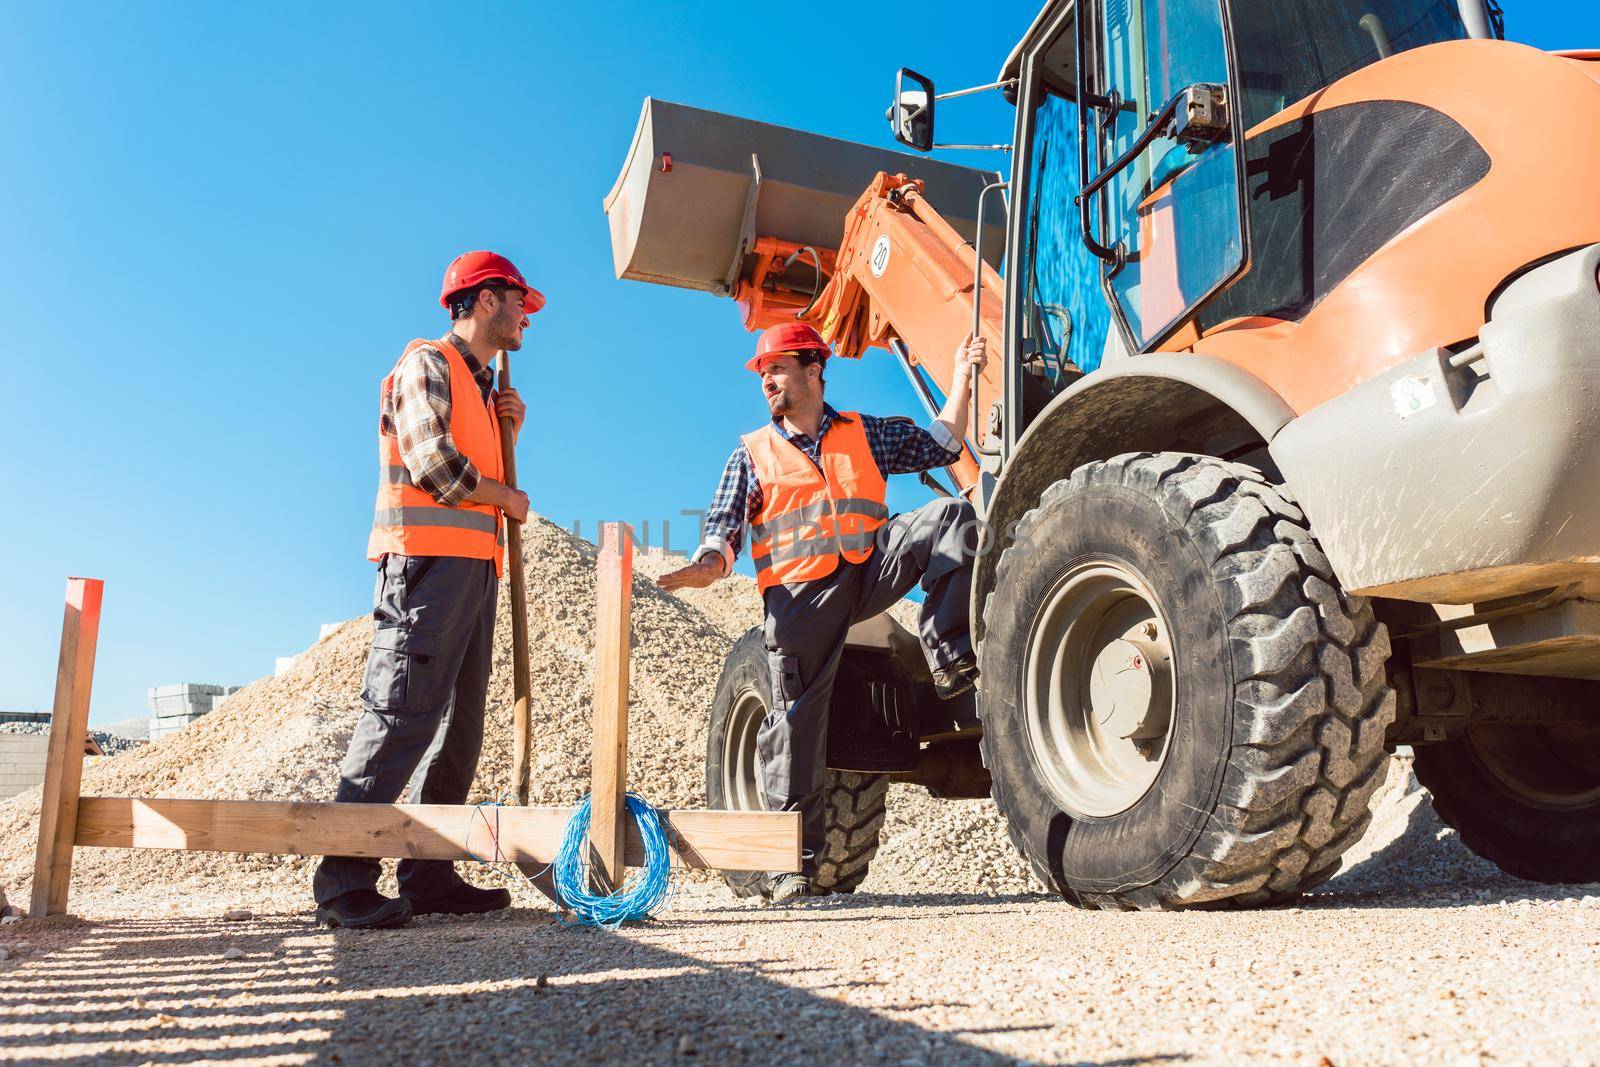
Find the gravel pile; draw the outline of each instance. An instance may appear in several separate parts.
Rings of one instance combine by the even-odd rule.
[[[99,744],[107,757],[114,756],[143,747],[148,741],[129,738],[121,734],[100,730],[90,730],[91,734]]]
[[[342,624],[309,649],[285,675],[257,681],[179,733],[85,770],[84,794],[247,799],[331,799],[337,785],[337,764],[356,720],[371,622],[365,617]],[[525,529],[535,742],[531,774],[533,803],[572,803],[588,790],[595,547],[536,517]],[[641,572],[634,586],[635,643],[630,728],[630,782],[660,806],[700,806],[705,737],[704,714],[729,640],[723,629],[691,604],[657,590]],[[74,894],[135,889],[156,879],[214,891],[308,883],[311,861],[289,857],[83,850],[74,868]],[[492,800],[505,794],[510,778],[511,651],[509,618],[501,617],[491,685],[486,735],[473,800]],[[34,789],[0,805],[0,882],[16,889],[29,880],[39,792]],[[713,607],[730,599],[721,592],[703,598]]]
[[[365,617],[342,624],[309,649],[286,675],[259,680],[176,735],[99,762],[85,771],[83,790],[89,795],[258,799],[329,799],[337,788],[337,764],[356,719],[371,623]],[[761,618],[753,581],[740,577],[676,596],[660,592],[650,579],[682,563],[676,558],[641,552],[636,557],[629,784],[659,806],[702,806],[706,710],[729,643]],[[588,788],[595,547],[536,516],[525,528],[535,740],[531,779],[533,803],[565,805],[581,797]],[[1036,890],[990,801],[936,801],[918,787],[896,786],[891,792],[884,844],[863,892],[1003,894]],[[1428,878],[1435,884],[1477,882],[1499,874],[1467,852],[1433,816],[1407,767],[1378,796],[1376,827],[1329,890],[1376,892]],[[313,860],[289,857],[86,850],[79,853],[74,875],[74,899],[137,890],[156,881],[228,898],[253,892],[304,891]],[[499,624],[484,751],[472,800],[492,800],[506,794],[510,772],[511,651],[509,618]],[[0,804],[0,883],[25,893],[32,865],[39,792],[34,790]],[[909,622],[916,606],[904,603],[897,611]]]
[[[142,741],[149,740],[150,717],[146,714],[137,717],[110,724],[105,727],[106,732],[131,740]]]

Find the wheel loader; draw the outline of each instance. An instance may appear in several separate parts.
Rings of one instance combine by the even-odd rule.
[[[1118,909],[1260,906],[1288,900],[1329,879],[1365,828],[1391,752],[1408,745],[1438,813],[1472,849],[1518,877],[1547,882],[1600,881],[1600,137],[1600,51],[1549,53],[1504,40],[1499,7],[1485,0],[1072,0],[1046,4],[988,87],[1016,107],[1006,174],[933,160],[937,110],[958,96],[903,68],[887,116],[893,137],[917,153],[860,145],[648,99],[623,170],[606,203],[618,275],[731,297],[752,331],[797,315],[816,324],[841,358],[887,349],[931,411],[948,391],[955,345],[975,331],[999,354],[978,378],[965,455],[947,471],[983,518],[971,606],[982,680],[973,698],[938,702],[914,638],[886,615],[853,628],[829,718],[829,833],[819,881],[840,892],[858,887],[875,852],[889,782],[917,782],[943,798],[992,797],[1039,880],[1079,906]],[[712,807],[761,807],[754,731],[769,707],[770,678],[759,632],[734,645],[712,707],[706,789]],[[736,892],[760,890],[755,872],[729,877]]]

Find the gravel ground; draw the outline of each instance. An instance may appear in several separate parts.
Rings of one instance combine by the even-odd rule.
[[[1374,827],[1347,858],[1347,870],[1296,908],[1250,913],[1084,914],[1036,891],[988,801],[938,802],[912,786],[893,788],[883,848],[860,894],[778,912],[736,902],[706,875],[685,877],[661,919],[614,934],[561,926],[532,891],[484,867],[473,880],[513,884],[515,908],[478,921],[430,918],[401,931],[340,935],[315,928],[309,914],[309,859],[80,849],[68,917],[0,925],[0,1061],[375,1063],[809,1059],[907,1063],[1600,1063],[1600,887],[1541,887],[1512,880],[1467,852],[1435,816],[1403,759],[1373,803]],[[355,619],[312,647],[289,674],[255,683],[179,734],[86,768],[86,794],[258,798],[328,798],[355,715],[369,624]],[[748,579],[674,598],[647,581],[678,561],[641,555],[636,583],[630,781],[657,805],[701,805],[704,713],[728,642],[759,618]],[[572,802],[587,789],[594,547],[538,520],[526,527],[536,732],[535,802]],[[0,883],[25,902],[37,824],[38,790],[0,803]],[[499,796],[509,765],[509,638],[498,651],[477,799]]]
[[[780,912],[734,903],[713,886],[686,886],[662,919],[615,934],[562,926],[525,896],[507,913],[476,920],[428,918],[400,931],[339,935],[315,928],[294,899],[244,922],[223,921],[221,902],[144,896],[98,906],[89,920],[66,917],[0,928],[0,1059],[21,1062],[171,1063],[210,1060],[262,1063],[617,1062],[664,1064],[675,1060],[994,1064],[1029,1063],[1161,1064],[1594,1063],[1600,1000],[1600,897],[1503,888],[1414,887],[1404,894],[1322,893],[1300,908],[1252,913],[1086,913],[1037,894],[862,894]]]

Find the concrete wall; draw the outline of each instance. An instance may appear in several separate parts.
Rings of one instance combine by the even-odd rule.
[[[48,734],[22,734],[0,733],[0,799],[11,797],[28,789],[42,784],[44,780],[49,741]]]

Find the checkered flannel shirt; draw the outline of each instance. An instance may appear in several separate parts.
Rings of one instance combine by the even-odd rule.
[[[451,411],[450,371],[447,359],[435,346],[418,346],[397,366],[388,402],[380,414],[381,433],[398,438],[400,454],[414,482],[443,506],[457,506],[477,488],[481,476],[474,464],[457,450],[449,430]],[[493,386],[493,370],[479,361],[466,342],[452,332],[445,339],[457,349],[486,401]]]
[[[695,562],[720,552],[730,573],[739,552],[745,526],[754,520],[763,506],[763,494],[746,446],[741,442],[727,461],[712,503],[704,518],[702,541],[692,558]],[[926,430],[904,417],[882,418],[864,414],[860,416],[872,457],[883,475],[913,473],[948,466],[962,456],[962,445],[941,422],[934,421]],[[834,422],[848,420],[827,404],[817,439],[787,430],[780,416],[772,420],[777,432],[800,449],[820,469],[820,442]]]

